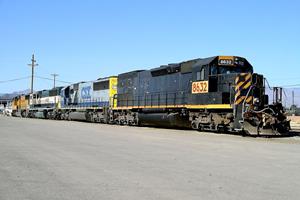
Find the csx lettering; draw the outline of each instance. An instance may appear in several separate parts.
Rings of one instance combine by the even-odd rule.
[[[197,82],[193,82],[192,85],[192,92],[193,94],[202,93],[208,93],[208,81],[201,81]]]

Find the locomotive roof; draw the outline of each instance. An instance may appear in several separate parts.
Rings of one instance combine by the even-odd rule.
[[[193,68],[197,68],[203,66],[208,65],[220,58],[221,59],[220,57],[228,57],[226,56],[214,56],[212,57],[204,58],[200,58],[186,61],[178,63],[172,63],[167,65],[163,65],[159,67],[151,69],[150,69],[152,76],[158,76],[166,74],[175,73],[181,71],[181,73],[191,73]],[[246,65],[252,67],[252,66],[245,58],[234,56],[229,56],[235,59],[242,60],[243,60]]]
[[[215,57],[211,57],[200,59],[198,59],[194,66],[200,66],[207,65],[214,61],[216,59],[220,57],[223,57],[221,56],[213,56]],[[235,59],[239,58],[237,59],[242,59],[245,63],[247,65],[252,67],[252,66],[245,58],[237,56],[231,56],[235,58]],[[227,57],[226,55],[225,57]]]
[[[107,76],[109,77],[99,78],[97,80],[83,81],[75,83],[73,83],[69,85],[67,85],[61,88],[61,90],[65,90],[67,88],[71,86],[82,84],[88,84],[100,82],[107,81],[111,78],[118,77],[116,76]]]
[[[132,71],[124,73],[119,74],[118,76],[130,76],[134,74],[136,74],[140,72],[141,72],[146,70],[135,70],[133,71]]]
[[[60,90],[64,87],[63,86],[59,86],[54,88],[48,89],[46,89],[38,91],[33,92],[33,94],[35,94],[43,92],[52,91],[56,90]]]
[[[197,62],[194,64],[197,66],[201,65],[201,66],[210,64],[213,60],[217,58],[219,56],[213,56],[215,57],[201,58],[197,59]]]
[[[109,76],[107,77],[99,78],[95,81],[99,81],[108,80],[110,78],[116,78],[118,76]]]
[[[210,64],[213,60],[217,58],[219,56],[215,56],[213,57],[203,58],[199,58],[185,61],[177,63],[171,63],[167,65],[162,65],[159,67],[151,69],[151,71],[154,71],[163,69],[171,67],[178,67],[182,64],[192,62],[196,64],[194,65],[205,65]]]
[[[210,64],[213,60],[217,58],[219,56],[213,56],[215,57],[210,57],[202,59],[200,58],[189,60],[183,62],[177,63],[173,63],[166,65],[161,65],[160,67],[154,68],[150,70],[153,76],[157,76],[169,73],[175,73],[179,71],[181,71],[185,73],[187,73],[191,72],[193,67],[201,65],[199,66]]]
[[[212,56],[214,57],[200,58],[194,59],[181,62],[177,63],[171,63],[167,65],[162,65],[159,67],[158,67],[150,69],[148,70],[151,71],[152,75],[161,75],[167,73],[174,73],[180,71],[182,71],[182,73],[187,73],[192,71],[192,68],[201,66],[208,65],[216,59],[217,59],[222,56]],[[130,77],[133,76],[137,75],[140,72],[145,71],[147,70],[136,70],[128,72],[119,74],[119,78],[120,76],[124,78],[128,76]],[[232,57],[243,59],[244,62],[248,65],[252,67],[252,65],[244,58],[236,56],[234,56]]]

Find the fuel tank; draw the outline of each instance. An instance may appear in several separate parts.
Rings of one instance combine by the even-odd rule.
[[[84,112],[80,112],[77,111],[69,113],[69,119],[72,120],[84,121],[88,120],[86,118],[86,113]]]
[[[12,116],[17,117],[21,117],[21,112],[19,111],[13,111],[12,114]]]
[[[180,115],[179,113],[139,113],[138,115],[139,123],[142,125],[160,127],[169,127],[186,128],[190,128],[190,123],[188,119],[188,117]]]
[[[34,113],[34,117],[37,118],[45,119],[46,117],[45,116],[45,112],[41,111],[36,112]]]

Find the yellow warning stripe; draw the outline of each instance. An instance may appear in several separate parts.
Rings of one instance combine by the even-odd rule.
[[[247,98],[246,102],[249,103],[252,101],[253,97],[254,96],[251,96]]]
[[[235,100],[236,99],[240,96],[241,92],[239,91],[238,91],[235,96]]]
[[[237,90],[241,88],[240,87],[244,84],[245,84],[250,80],[251,80],[252,75],[250,73],[248,74],[241,74],[240,76],[236,77],[236,85],[235,89]],[[240,77],[244,77],[244,80],[242,81],[240,81]]]
[[[242,73],[240,74],[236,77],[235,82],[237,84],[240,82],[240,78],[244,77],[244,79],[246,80],[246,77],[245,76],[249,75],[248,73]],[[244,80],[242,82],[244,81]],[[251,75],[251,74],[250,75]]]
[[[239,90],[240,88],[244,83],[245,82],[241,82],[236,85],[236,90]]]
[[[192,109],[231,109],[232,107],[232,105],[230,104],[210,104],[206,105],[188,105],[185,107]]]
[[[235,105],[237,105],[243,102],[243,100],[247,97],[244,96],[240,96],[240,97],[239,99],[238,96],[235,101]],[[248,104],[251,103],[251,102],[253,98],[253,96],[249,96],[246,100],[246,104],[247,102]]]
[[[241,74],[235,79],[236,83],[235,92],[236,90],[235,99],[235,105],[238,105],[244,101],[246,98],[246,102],[249,103],[250,103],[253,97],[251,96],[247,97],[247,100],[246,97],[247,96],[241,96],[242,91],[246,90],[247,89],[251,86],[252,82],[252,74],[250,73],[245,73]]]
[[[237,105],[241,103],[246,97],[244,96],[240,96],[240,98],[235,101],[235,105]]]
[[[250,73],[248,74],[247,75],[245,79],[245,81],[247,81],[251,78],[251,74]]]
[[[239,80],[239,76],[237,76],[235,80],[235,84],[238,84]]]
[[[113,110],[128,109],[136,109],[153,108],[180,108],[197,109],[232,109],[232,105],[228,104],[208,104],[206,105],[168,105],[150,106],[125,106],[117,107],[113,108]]]
[[[249,87],[250,86],[252,81],[251,80],[251,73],[250,76],[247,76],[241,85],[240,87],[239,85],[239,89],[245,89]],[[248,87],[245,87],[246,86]]]
[[[246,89],[250,87],[251,85],[251,81],[249,81],[244,87],[243,85],[243,89]]]
[[[248,88],[250,87],[252,81],[251,80],[251,76],[245,77],[248,78],[244,80],[246,81],[242,81],[237,84],[235,88],[236,91]]]

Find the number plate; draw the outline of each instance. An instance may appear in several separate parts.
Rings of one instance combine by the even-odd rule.
[[[193,82],[192,85],[192,94],[204,93],[208,93],[208,81],[200,81],[198,82]]]
[[[221,65],[226,65],[224,66],[228,65],[233,66],[234,64],[234,57],[232,56],[219,56],[218,64]]]
[[[219,65],[233,65],[233,63],[234,65],[233,60],[225,59],[221,59],[223,60],[219,60]]]

